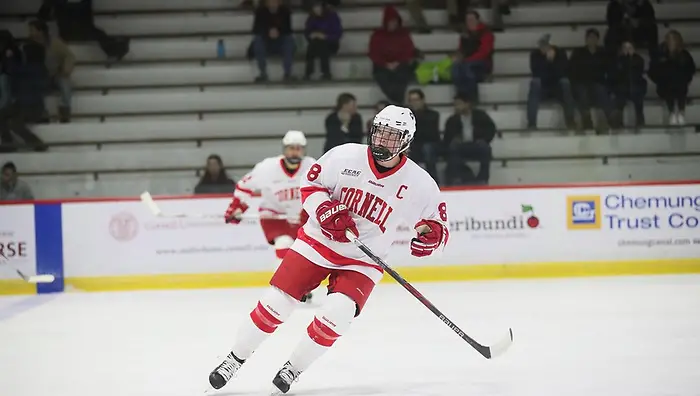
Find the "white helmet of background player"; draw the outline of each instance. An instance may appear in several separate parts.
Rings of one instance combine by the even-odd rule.
[[[388,161],[408,149],[414,138],[416,127],[415,117],[410,109],[393,105],[389,105],[382,110],[374,117],[372,126],[368,136],[368,144],[374,158],[378,161]]]
[[[286,161],[291,164],[297,164],[301,162],[305,154],[305,149],[307,142],[305,135],[302,131],[294,130],[289,130],[284,136],[282,140],[283,148],[283,153]]]

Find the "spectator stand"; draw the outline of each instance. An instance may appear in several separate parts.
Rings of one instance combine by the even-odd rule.
[[[251,12],[231,10],[229,1],[95,0],[96,23],[112,34],[133,36],[131,51],[121,63],[108,67],[100,50],[93,44],[72,44],[79,63],[74,73],[73,125],[40,125],[34,130],[51,147],[48,153],[19,153],[2,156],[15,161],[39,196],[133,195],[146,188],[156,193],[183,193],[191,190],[196,181],[196,171],[209,153],[218,152],[233,170],[232,177],[239,177],[262,157],[277,153],[280,134],[290,128],[305,130],[310,139],[310,155],[321,155],[323,120],[338,93],[348,91],[356,95],[364,120],[371,116],[371,106],[383,96],[371,80],[371,65],[365,54],[370,33],[380,23],[381,11],[377,3],[370,6],[357,0],[339,10],[346,31],[338,57],[332,61],[334,82],[287,86],[279,83],[281,68],[272,61],[269,69],[272,82],[265,86],[252,86],[255,69],[243,56],[250,40]],[[698,105],[689,105],[686,115],[687,128],[670,131],[665,125],[666,113],[651,83],[646,107],[647,125],[640,135],[596,136],[563,135],[561,112],[557,106],[542,106],[539,116],[539,131],[526,136],[525,103],[529,78],[528,54],[544,31],[550,33],[556,45],[568,49],[582,45],[587,27],[596,27],[604,32],[605,2],[573,2],[570,6],[552,2],[516,7],[505,19],[506,32],[496,33],[493,82],[480,85],[481,100],[501,132],[493,144],[495,160],[492,166],[491,184],[607,180],[693,178],[700,150],[697,133],[683,133],[700,124]],[[680,31],[696,60],[700,58],[700,29],[691,22],[700,19],[700,4],[678,1],[655,4],[661,38],[669,27]],[[414,42],[430,59],[437,60],[456,49],[457,35],[448,31],[445,11],[425,10],[425,15],[434,33],[425,35],[414,34]],[[448,84],[423,87],[430,105],[441,113],[442,124],[452,112],[452,87]],[[2,18],[11,31],[21,37],[26,31],[20,15]],[[297,10],[293,18],[294,30],[301,30],[306,15]],[[227,52],[226,60],[217,58],[216,42],[223,38]],[[700,83],[694,81],[690,88],[690,99],[700,96]],[[22,1],[25,15],[36,10],[31,1]],[[304,67],[301,53],[294,72],[300,76]],[[6,1],[2,4],[0,14],[7,14]],[[479,10],[486,21],[490,10]]]

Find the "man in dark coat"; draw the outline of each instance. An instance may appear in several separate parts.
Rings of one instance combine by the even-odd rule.
[[[600,108],[605,115],[608,124],[612,113],[612,104],[606,83],[611,60],[604,48],[598,45],[600,36],[597,29],[591,28],[586,31],[586,46],[574,49],[571,56],[569,66],[571,83],[581,115],[583,130],[593,129],[592,106]]]
[[[457,95],[454,100],[455,114],[448,118],[445,128],[444,143],[447,153],[446,185],[459,185],[469,181],[467,176],[473,174],[464,162],[471,160],[480,162],[479,172],[476,177],[477,183],[487,184],[490,177],[490,164],[492,157],[492,152],[490,144],[496,134],[496,127],[494,122],[485,111],[472,107],[471,99],[465,93]]]

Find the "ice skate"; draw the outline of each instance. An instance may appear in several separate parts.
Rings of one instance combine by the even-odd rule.
[[[215,389],[220,389],[227,384],[229,380],[233,377],[243,364],[246,361],[238,359],[232,352],[227,355],[225,360],[210,373],[209,380],[210,385]]]
[[[295,369],[289,361],[283,366],[283,367],[277,374],[273,380],[273,387],[270,396],[277,396],[285,394],[288,392],[293,382],[297,381],[299,376],[301,372]]]

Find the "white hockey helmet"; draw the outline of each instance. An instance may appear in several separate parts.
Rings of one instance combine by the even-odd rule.
[[[410,145],[414,138],[416,130],[416,124],[415,117],[411,110],[407,108],[393,105],[389,105],[375,115],[368,137],[368,144],[375,159],[379,161],[387,161],[395,157],[406,150]]]
[[[302,131],[294,130],[289,130],[284,136],[282,140],[284,151],[285,160],[290,164],[297,164],[301,162],[303,158],[304,154],[304,150],[306,146],[307,142],[305,135]],[[302,150],[298,150],[293,147],[302,147]],[[291,149],[290,146],[293,146]]]
[[[282,140],[283,146],[287,146],[294,145],[303,146],[305,147],[307,143],[306,137],[302,131],[294,130],[289,130],[284,136]]]

